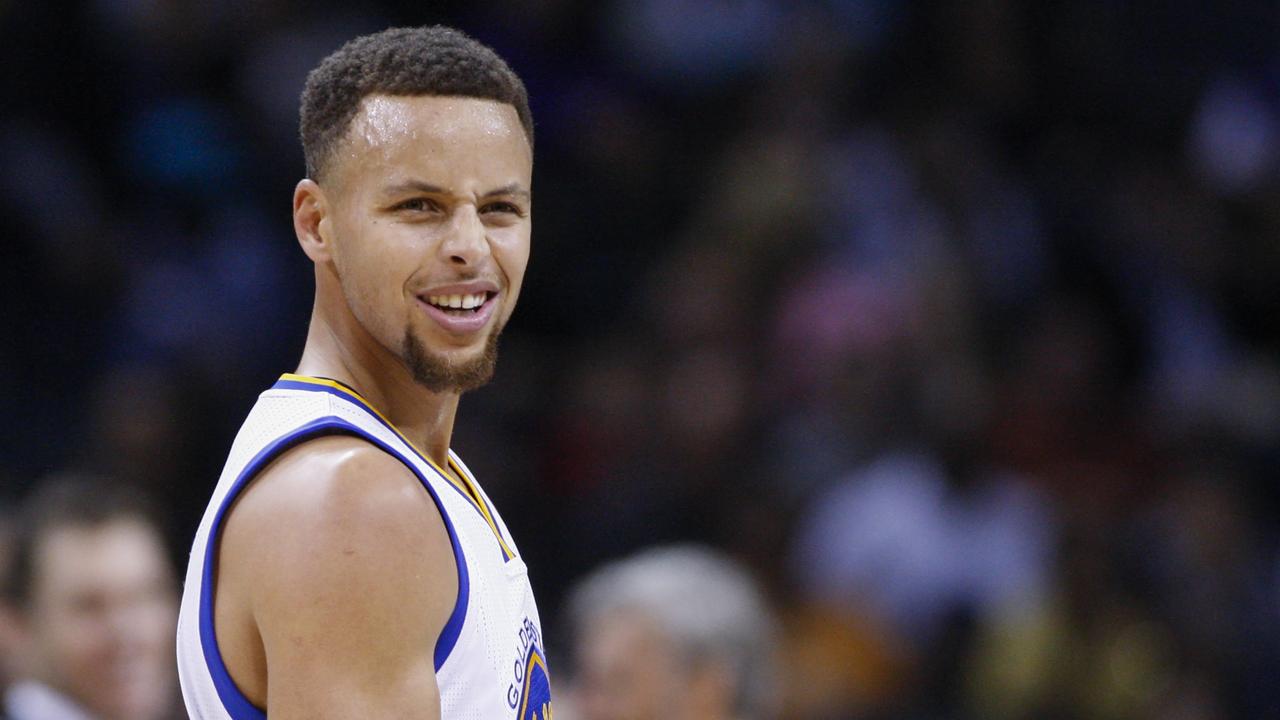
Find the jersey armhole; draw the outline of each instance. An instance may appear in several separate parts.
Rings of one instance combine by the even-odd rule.
[[[428,492],[440,513],[450,540],[458,576],[458,594],[451,615],[442,629],[433,651],[434,670],[438,673],[449,657],[459,638],[467,611],[469,594],[469,576],[464,552],[450,517],[432,485],[416,465],[384,441],[350,422],[334,416],[316,419],[282,436],[266,446],[246,464],[219,505],[209,531],[202,566],[201,595],[199,601],[199,637],[206,665],[220,700],[232,720],[266,720],[266,713],[247,699],[230,677],[217,644],[213,618],[214,572],[223,522],[228,511],[238,497],[267,465],[286,451],[309,440],[335,435],[347,435],[361,438],[394,457],[409,469]]]

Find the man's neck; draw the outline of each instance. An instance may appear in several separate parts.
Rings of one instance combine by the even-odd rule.
[[[448,468],[448,452],[459,396],[455,393],[434,393],[416,382],[402,361],[373,338],[352,317],[349,323],[333,323],[318,311],[313,313],[303,354],[297,370],[298,374],[332,379],[351,387],[442,468]]]

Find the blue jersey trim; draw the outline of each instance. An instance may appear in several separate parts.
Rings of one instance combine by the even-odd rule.
[[[199,604],[199,627],[202,649],[209,672],[221,702],[233,720],[266,720],[266,713],[251,703],[242,693],[229,675],[217,644],[213,620],[214,572],[219,535],[226,512],[249,483],[268,463],[290,448],[302,442],[327,435],[342,434],[359,436],[396,458],[411,470],[431,496],[440,512],[450,539],[458,574],[458,596],[453,610],[436,643],[433,655],[434,668],[438,672],[450,655],[460,635],[469,603],[469,574],[463,550],[451,520],[433,486],[413,463],[403,457],[386,443],[347,421],[334,417],[324,417],[312,421],[277,439],[262,449],[242,470],[216,512],[209,532],[202,570],[202,586]]]
[[[300,382],[295,380],[279,379],[271,389],[299,390],[311,392],[325,392],[354,404],[396,436],[404,438],[401,433],[360,397],[327,384]],[[471,497],[468,492],[443,476],[444,483],[456,491],[484,517],[486,513],[491,517],[497,517],[494,509],[478,491],[475,498]],[[514,554],[507,549],[507,542],[501,535],[495,520],[493,530],[498,537],[500,549],[505,563],[514,558]],[[412,443],[406,440],[405,445],[426,464],[434,469],[436,464],[424,457]],[[486,507],[482,510],[477,503],[484,503]],[[475,478],[469,478],[473,483]]]

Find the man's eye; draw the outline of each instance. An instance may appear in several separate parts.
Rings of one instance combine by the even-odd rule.
[[[487,213],[492,212],[510,214],[517,216],[524,216],[521,208],[514,204],[509,202],[493,202],[485,205],[483,211]]]
[[[439,204],[432,200],[427,198],[411,198],[396,204],[393,208],[395,210],[403,210],[419,212],[429,212],[439,210]]]

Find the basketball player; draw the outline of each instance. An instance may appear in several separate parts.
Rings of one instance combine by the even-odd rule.
[[[298,241],[315,268],[314,312],[299,367],[261,395],[238,435],[193,545],[178,631],[180,680],[189,712],[196,720],[403,718],[551,718],[550,692],[538,614],[519,552],[497,511],[449,444],[460,394],[486,383],[494,369],[497,340],[517,301],[530,248],[532,125],[524,86],[495,52],[453,29],[391,29],[352,41],[322,62],[309,76],[302,96],[301,132],[308,174],[293,193],[293,221]]]

